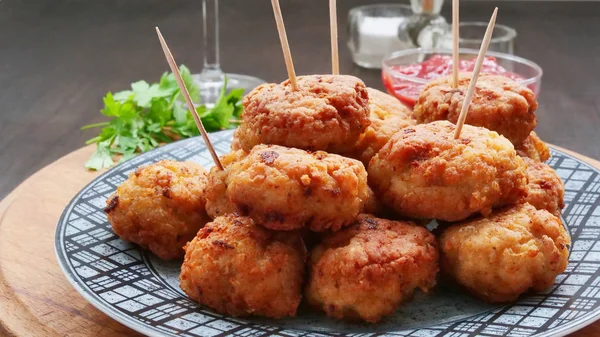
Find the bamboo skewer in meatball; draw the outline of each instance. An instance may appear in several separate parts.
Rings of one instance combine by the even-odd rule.
[[[367,174],[363,165],[358,161],[340,156],[319,151],[312,153],[302,150],[274,145],[257,145],[249,153],[239,150],[224,157],[225,171],[211,170],[207,190],[207,212],[213,217],[227,213],[236,212],[241,215],[247,215],[260,224],[270,229],[283,230],[292,230],[307,227],[313,231],[338,230],[343,226],[350,224],[362,210],[369,197],[369,188],[367,184]]]
[[[538,104],[534,94],[531,90],[504,76],[481,74],[478,80],[474,94],[465,123],[471,125],[484,127],[497,132],[507,138],[515,145],[520,144],[526,139],[537,124],[537,119],[535,114]],[[459,85],[457,89],[451,87],[452,77],[446,77],[435,80],[427,84],[421,93],[414,108],[415,117],[419,123],[426,123],[438,120],[447,120],[453,123],[457,123],[464,98],[464,93],[470,82],[470,73],[460,73],[459,80]]]
[[[296,77],[278,0],[272,0],[273,8],[289,79],[279,84],[272,83],[260,85],[243,98],[243,106],[242,121],[235,133],[234,148],[239,148],[249,151],[255,146],[261,144],[272,144],[314,151],[319,150],[337,153],[350,150],[370,123],[369,117],[368,94],[364,83],[356,77],[338,74],[337,57],[337,28],[335,10],[335,2],[330,3],[333,75],[313,75]]]
[[[105,211],[115,233],[123,239],[137,244],[149,250],[162,259],[168,260],[183,257],[183,247],[209,219],[205,210],[204,190],[207,181],[204,169],[197,164],[172,161],[163,161],[144,167],[140,167],[124,182],[118,187],[116,192],[108,199]],[[175,62],[158,28],[155,28],[165,56],[190,109],[195,109]],[[196,114],[192,114],[197,125],[217,166],[222,167],[208,138],[200,120]]]
[[[115,233],[124,240],[135,243],[150,251],[162,259],[167,260],[183,257],[184,253],[183,246],[194,237],[197,231],[210,219],[206,213],[204,191],[207,182],[206,173],[202,167],[194,163],[170,161],[165,160],[145,167],[140,167],[131,174],[128,179],[119,186],[114,194],[108,198],[105,211]]]
[[[544,210],[537,210],[529,204],[523,204],[501,210],[486,218],[481,218],[456,224],[446,229],[440,237],[441,257],[441,266],[443,271],[476,296],[490,302],[508,302],[516,300],[521,294],[529,290],[544,291],[553,284],[555,277],[564,271],[568,263],[568,245],[570,240],[559,218]]]
[[[506,138],[484,128],[464,125],[477,82],[478,75],[490,40],[497,13],[496,7],[489,22],[467,91],[457,125],[444,120],[405,128],[396,133],[371,161],[369,165],[369,181],[384,203],[402,215],[415,218],[434,218],[447,221],[458,221],[476,213],[487,214],[491,213],[492,208],[514,203],[524,196],[527,181],[524,174],[525,165],[521,158],[517,156],[513,146]]]

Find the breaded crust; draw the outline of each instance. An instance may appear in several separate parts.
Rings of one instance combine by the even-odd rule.
[[[185,246],[186,252],[180,275],[180,287],[191,299],[220,313],[233,316],[255,315],[276,318],[287,316],[295,316],[296,310],[300,302],[306,256],[306,250],[298,232],[282,232],[272,231],[254,224],[250,218],[228,215],[215,219],[198,232],[197,236]]]
[[[359,319],[375,324],[384,317],[393,313],[399,304],[409,299],[416,288],[426,292],[435,285],[438,268],[438,255],[436,238],[426,229],[409,222],[392,221],[378,218],[368,215],[361,215],[355,224],[340,231],[329,235],[311,252],[309,260],[309,279],[305,294],[310,304],[324,310],[328,316],[338,319],[355,320]]]
[[[524,200],[533,206],[537,209],[544,209],[560,218],[561,211],[564,206],[564,184],[554,169],[545,163],[539,162],[529,158],[523,158],[527,166],[526,174],[528,178],[527,195]]]
[[[416,121],[412,116],[412,111],[400,102],[394,97],[372,88],[367,88],[369,95],[370,118],[371,124],[360,137],[354,148],[349,152],[343,155],[360,160],[367,167],[369,162],[374,155],[389,141],[390,137],[404,127],[415,125]]]
[[[219,172],[215,169],[211,170],[207,192],[207,210],[212,217],[231,211],[231,205],[239,215],[247,215],[260,224],[270,229],[283,230],[292,230],[307,227],[313,231],[338,230],[343,226],[350,224],[362,210],[369,196],[366,170],[360,161],[320,151],[312,153],[302,150],[274,145],[257,145],[247,155],[241,150],[229,156],[239,158],[226,165],[225,172]]]
[[[112,196],[108,198],[105,211],[115,233],[124,240],[135,243],[149,250],[162,259],[166,260],[184,257],[183,246],[195,236],[197,232],[209,219],[205,211],[205,202],[204,191],[207,181],[205,170],[199,165],[194,163],[163,160],[145,167],[140,167],[123,182]]]
[[[564,271],[568,263],[568,245],[570,240],[559,218],[544,210],[537,210],[529,204],[522,204],[495,212],[489,217],[459,223],[445,230],[440,239],[442,270],[475,295],[486,301],[497,303],[514,301],[527,290],[543,291],[552,285],[556,276]]]
[[[495,131],[504,136],[514,144],[520,144],[526,139],[537,124],[537,119],[534,113],[538,105],[535,95],[530,89],[504,76],[496,75],[481,74],[478,79],[475,90],[465,123],[470,125],[479,126]],[[438,120],[447,120],[453,123],[457,122],[467,88],[470,82],[471,73],[460,73],[458,89],[452,89],[452,76],[445,77],[431,81],[423,89],[414,107],[414,113],[418,123],[426,123]]]
[[[298,77],[299,91],[292,91],[289,81],[278,84],[262,84],[243,98],[243,106],[242,123],[236,131],[234,136],[242,149],[249,151],[258,144],[273,144],[315,151],[341,152],[350,150],[370,123],[369,117],[368,94],[364,83],[354,76],[342,75],[313,75]]]
[[[525,162],[517,156],[511,143],[505,138],[492,131],[482,128],[465,125],[458,140],[453,138],[455,126],[446,120],[404,128],[393,136],[390,140],[371,161],[369,165],[369,183],[384,204],[392,208],[401,215],[413,218],[433,218],[449,221],[458,221],[476,213],[489,214],[493,208],[516,202],[524,196],[526,191]]]
[[[522,143],[514,147],[518,155],[522,157],[527,157],[540,162],[544,162],[548,160],[551,156],[549,148],[547,144],[540,139],[533,130],[530,134]]]

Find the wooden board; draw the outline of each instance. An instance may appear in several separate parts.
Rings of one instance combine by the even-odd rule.
[[[0,203],[0,336],[139,336],[139,334],[113,320],[92,306],[73,289],[58,266],[54,251],[54,235],[56,224],[65,206],[75,194],[98,174],[84,170],[82,165],[93,151],[93,147],[86,147],[69,154],[31,176]],[[577,332],[572,336],[587,337],[600,335],[600,321]],[[599,168],[600,162],[566,150],[565,151]]]

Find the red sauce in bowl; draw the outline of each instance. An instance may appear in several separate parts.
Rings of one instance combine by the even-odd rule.
[[[411,77],[424,79],[429,81],[438,78],[450,75],[452,71],[452,57],[445,55],[435,55],[425,61],[417,64],[392,66],[390,67],[394,72]],[[396,78],[386,72],[382,72],[382,77],[383,83],[389,93],[397,98],[406,105],[412,108],[425,84]],[[520,80],[524,77],[508,71],[499,65],[495,57],[486,57],[482,65],[481,73],[501,75],[505,76],[514,80]],[[459,71],[473,71],[476,62],[476,58],[464,59],[459,61]]]

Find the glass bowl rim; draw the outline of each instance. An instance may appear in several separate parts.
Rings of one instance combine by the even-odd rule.
[[[424,79],[412,76],[402,74],[392,69],[387,63],[392,60],[401,57],[413,54],[450,54],[451,56],[452,51],[448,49],[438,48],[413,48],[394,52],[386,57],[382,62],[382,71],[391,76],[398,79],[410,81],[422,84],[425,84],[431,81],[431,79]],[[536,75],[519,81],[520,84],[527,85],[537,82],[542,77],[543,73],[542,68],[534,62],[518,56],[496,52],[487,52],[485,56],[492,56],[496,58],[503,59],[527,65],[535,70]],[[459,54],[469,54],[474,56],[478,55],[479,51],[474,49],[464,48],[459,48]]]
[[[348,15],[351,16],[359,12],[363,12],[368,9],[379,8],[398,8],[407,9],[411,11],[412,14],[412,8],[411,6],[406,4],[386,3],[376,3],[378,4],[374,4],[362,5],[354,7],[349,10]]]
[[[495,37],[493,35],[491,41],[490,39],[490,44],[496,42],[506,42],[516,38],[517,37],[517,33],[515,29],[511,27],[501,24],[495,24],[494,29],[494,33],[496,33],[496,30],[503,30],[505,34]],[[488,26],[488,22],[472,21],[470,22],[463,22],[459,23],[459,28],[465,26],[474,26],[486,28]],[[459,40],[470,43],[481,43],[481,39],[474,39],[464,38],[459,35]]]

